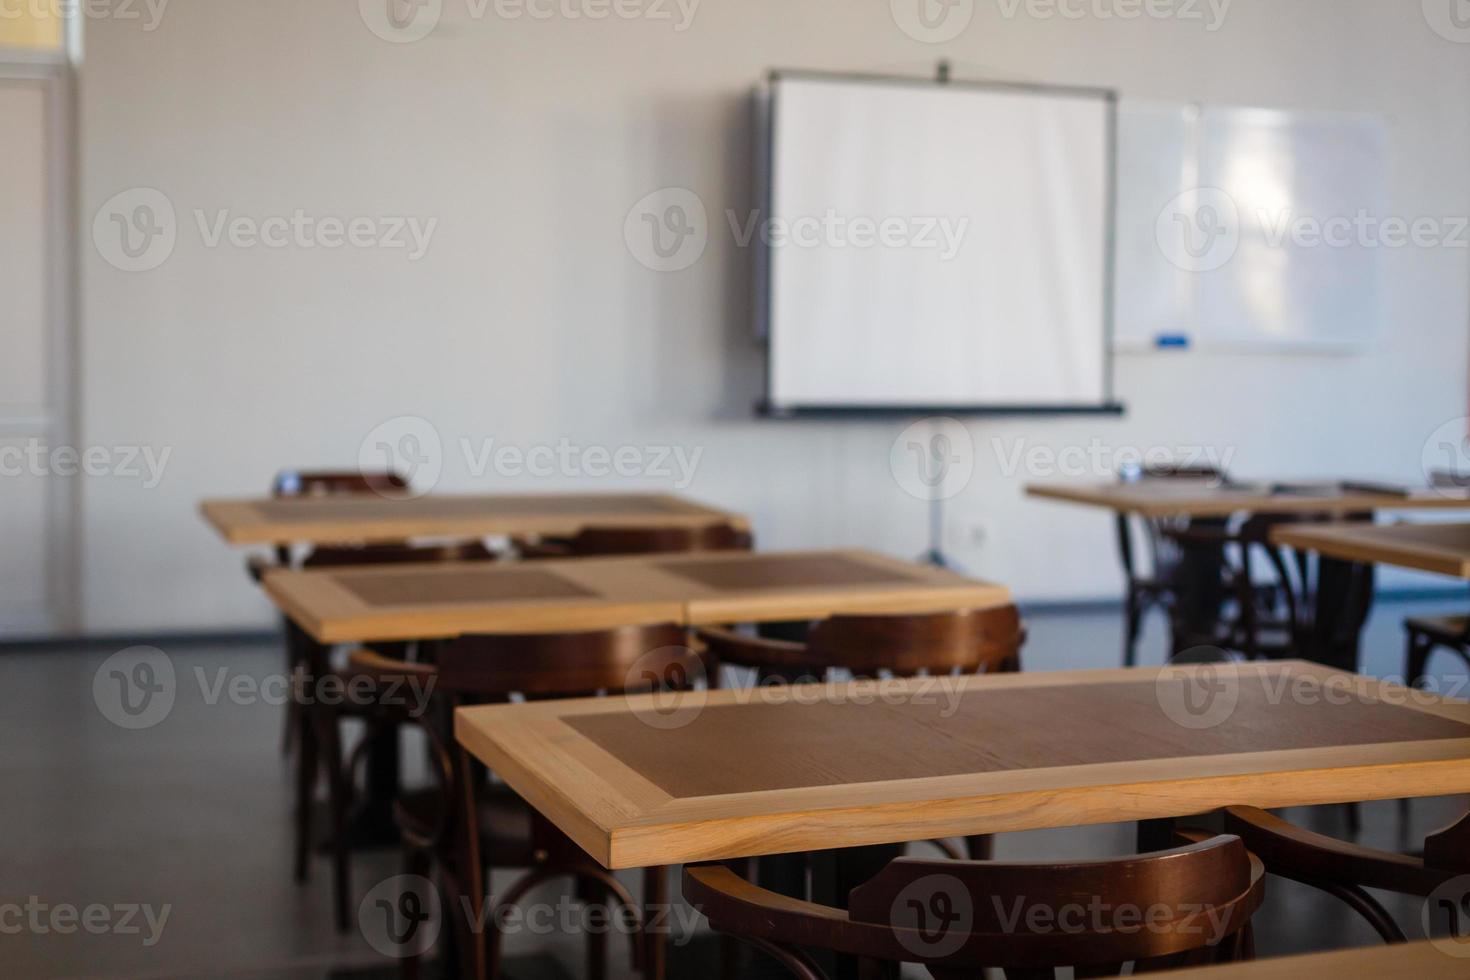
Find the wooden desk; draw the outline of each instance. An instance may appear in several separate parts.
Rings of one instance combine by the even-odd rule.
[[[1326,513],[1342,515],[1389,510],[1433,509],[1470,509],[1470,498],[1447,496],[1428,491],[1411,497],[1333,491],[1272,493],[1266,485],[1218,486],[1204,481],[1157,479],[1128,484],[1117,482],[1097,484],[1063,485],[1035,484],[1026,486],[1027,496],[1104,508],[1119,513],[1134,513],[1147,517],[1224,517],[1243,512],[1278,513]]]
[[[1217,667],[1041,673],[707,692],[465,708],[455,716],[458,740],[607,868],[625,868],[1043,828],[1185,816],[1236,803],[1272,807],[1470,792],[1470,707],[1302,662]],[[1185,682],[1216,694],[1184,725]]]
[[[377,495],[213,500],[201,503],[201,514],[228,542],[234,545],[357,542],[396,542],[418,537],[472,538],[506,534],[571,535],[589,526],[649,527],[702,526],[725,523],[747,529],[745,518],[671,495],[653,494],[505,494],[476,496],[436,495],[394,498]]]
[[[497,564],[469,563],[332,568],[267,573],[264,590],[289,617],[320,643],[333,643],[448,638],[471,632],[577,630],[656,622],[700,624],[818,618],[841,612],[928,612],[999,605],[1011,601],[1007,588],[863,551],[775,553],[741,552],[578,559]]]
[[[1409,524],[1379,525],[1355,523],[1330,525],[1285,526],[1273,530],[1272,540],[1278,544],[1340,560],[1368,564],[1386,564],[1470,580],[1470,524]]]
[[[1313,977],[1323,977],[1335,980],[1461,980],[1470,974],[1470,959],[1455,956],[1431,942],[1417,942],[1406,945],[1383,945],[1304,956],[1283,957],[1212,967],[1167,972],[1157,975],[1158,980],[1300,980]]]

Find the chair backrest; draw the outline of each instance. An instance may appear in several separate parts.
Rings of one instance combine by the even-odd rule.
[[[837,615],[812,625],[804,643],[750,636],[723,629],[700,630],[700,635],[718,661],[755,668],[766,676],[777,676],[792,680],[819,678],[832,668],[846,669],[857,677],[870,677],[885,671],[901,677],[922,673],[979,672],[1013,672],[1020,669],[1020,651],[1026,639],[1026,629],[1015,606],[967,609],[928,614]]]
[[[278,498],[305,496],[329,496],[380,493],[390,494],[409,489],[408,480],[396,472],[322,471],[304,471],[286,470],[277,474],[272,484],[272,496]]]
[[[332,546],[315,548],[302,563],[302,568],[338,567],[342,566],[463,561],[493,561],[497,556],[478,541],[451,544],[418,546],[399,544],[371,544],[360,546]]]
[[[700,527],[587,527],[566,542],[570,553],[577,556],[650,554],[701,551],[749,551],[752,546],[752,535],[727,523]]]
[[[1016,977],[1052,976],[1055,969],[1075,968],[1079,976],[1115,975],[1131,962],[1135,972],[1239,959],[1247,945],[1245,931],[1264,894],[1264,870],[1236,836],[1221,836],[1168,851],[1110,860],[1047,864],[897,859],[850,894],[848,913],[775,895],[746,884],[723,866],[703,865],[686,869],[685,896],[709,918],[712,928],[784,951],[813,946],[890,961],[923,963],[935,977],[972,977],[982,968],[999,968]]]
[[[605,630],[542,634],[493,634],[464,636],[445,645],[437,654],[439,690],[463,700],[499,700],[517,692],[533,698],[573,697],[601,691],[620,694],[626,691],[686,689],[704,675],[704,661],[689,648],[687,633],[681,625],[668,623],[619,627]]]
[[[1147,548],[1151,567],[1148,573],[1156,576],[1167,572],[1178,559],[1178,555],[1163,533],[1166,527],[1188,525],[1188,518],[1139,518],[1127,513],[1118,513],[1116,517],[1116,531],[1121,561],[1125,575],[1131,580],[1139,576],[1138,564],[1135,554],[1135,534],[1140,534]],[[1119,471],[1119,482],[1132,483],[1156,480],[1192,481],[1224,484],[1229,482],[1229,476],[1224,470],[1211,464],[1147,463]]]
[[[921,672],[1011,672],[1019,670],[1019,655],[1027,634],[1016,606],[1010,605],[996,608],[957,610],[931,614],[873,615],[835,615],[812,626],[806,645],[810,666],[841,667],[863,676],[885,669],[900,677]]]

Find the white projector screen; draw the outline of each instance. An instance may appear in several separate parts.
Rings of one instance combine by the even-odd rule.
[[[854,77],[781,74],[773,77],[767,105],[767,219],[759,228],[764,251],[761,311],[768,342],[767,410],[773,413],[930,410],[972,412],[1109,410],[1115,95],[1101,90],[935,83]]]

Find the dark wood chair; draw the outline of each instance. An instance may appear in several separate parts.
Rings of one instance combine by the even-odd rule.
[[[1125,577],[1125,607],[1124,665],[1131,667],[1137,664],[1137,646],[1145,615],[1155,607],[1170,613],[1174,602],[1175,581],[1185,557],[1175,541],[1168,536],[1167,531],[1191,526],[1190,518],[1147,518],[1135,514],[1119,513],[1116,517],[1116,531],[1120,557]],[[1221,484],[1228,482],[1228,475],[1219,468],[1203,465],[1193,466],[1166,464],[1146,466],[1120,474],[1120,480],[1129,483],[1154,480],[1174,480]],[[1147,553],[1147,568],[1143,567],[1136,557],[1140,543]]]
[[[369,690],[364,697],[328,707],[315,698],[292,700],[287,711],[295,718],[297,743],[293,855],[295,880],[308,880],[311,850],[315,841],[316,788],[321,777],[331,786],[343,769],[353,769],[352,762],[344,760],[338,726],[348,718],[363,722],[365,730],[353,758],[364,758],[371,749],[389,756],[377,762],[389,770],[389,779],[396,784],[398,756],[397,748],[399,719],[394,712],[382,710]],[[408,563],[493,561],[497,557],[478,542],[437,546],[373,545],[316,548],[301,564],[306,568],[315,568]],[[332,673],[328,649],[300,633],[298,628],[288,623],[288,650],[293,654],[289,673],[298,689],[310,690],[312,684]],[[346,833],[336,827],[328,842],[336,866],[345,864],[352,846]],[[414,644],[395,643],[377,646],[380,652],[406,660],[415,654]],[[349,912],[339,895],[336,912],[339,931],[350,929]]]
[[[1240,837],[1252,853],[1259,857],[1268,872],[1308,885],[1340,899],[1364,918],[1386,943],[1406,942],[1405,933],[1379,902],[1364,890],[1370,888],[1426,898],[1443,884],[1470,873],[1470,816],[1426,839],[1421,858],[1367,848],[1303,829],[1266,811],[1250,807],[1230,807],[1225,812],[1225,831]],[[1458,926],[1456,907],[1447,910],[1452,931]]]
[[[1181,602],[1172,623],[1174,655],[1192,647],[1210,645],[1235,651],[1250,659],[1281,659],[1305,655],[1309,648],[1309,635],[1314,625],[1314,584],[1307,555],[1271,543],[1271,531],[1282,524],[1319,522],[1328,519],[1327,515],[1258,513],[1251,515],[1234,527],[1196,526],[1170,529],[1164,533],[1182,548],[1211,549],[1220,553],[1222,597],[1226,600],[1217,616],[1192,621],[1181,613],[1187,607],[1200,607],[1200,603]]]
[[[922,963],[937,980],[979,976],[985,968],[999,968],[1012,980],[1054,978],[1056,969],[1074,968],[1078,977],[1118,976],[1129,962],[1139,972],[1250,958],[1253,954],[1250,922],[1264,895],[1264,870],[1237,837],[1223,836],[1195,841],[1173,850],[1113,860],[1044,864],[897,859],[850,894],[847,910],[792,899],[758,888],[722,864],[685,867],[683,896],[707,916],[714,931],[739,938],[765,952],[802,980],[819,980],[823,976],[810,951],[828,951],[880,961],[895,979],[899,963]]]
[[[573,877],[581,901],[598,904],[615,902],[644,920],[629,890],[538,813],[498,783],[454,740],[452,714],[459,705],[506,701],[514,694],[536,699],[688,688],[704,671],[704,659],[691,649],[683,626],[662,624],[577,633],[466,636],[440,647],[435,664],[403,663],[366,649],[352,654],[348,672],[384,685],[416,678],[420,684],[433,684],[433,712],[416,720],[427,731],[437,786],[401,798],[395,810],[406,847],[406,872],[428,877],[436,867],[444,887],[453,946],[463,977],[498,976],[501,911],[512,907],[531,889],[554,878]],[[664,976],[666,936],[642,930],[641,925],[633,941],[633,965],[650,979]],[[499,896],[488,916],[484,907],[488,871],[494,869],[523,869],[527,872]],[[668,903],[666,868],[649,868],[644,873],[644,906],[651,907]],[[587,976],[601,979],[606,969],[606,935],[594,931],[587,936]],[[340,821],[351,789],[345,775],[335,783],[333,812]],[[414,974],[418,964],[406,958],[405,973]],[[340,888],[346,893],[345,867],[339,869]],[[490,925],[484,930],[468,927],[481,921]]]
[[[749,532],[726,523],[700,527],[589,527],[570,537],[531,540],[519,539],[515,541],[516,552],[525,558],[585,557],[705,551],[747,551],[753,548],[753,538]]]
[[[847,670],[856,678],[870,678],[885,674],[902,677],[924,674],[975,673],[1006,673],[1020,671],[1020,653],[1026,638],[1026,628],[1015,606],[924,614],[876,615],[838,615],[812,625],[805,643],[742,634],[728,629],[701,629],[695,633],[717,665],[727,664],[755,669],[757,684],[773,677],[792,683],[824,679],[833,668]],[[987,835],[965,839],[965,855],[974,859],[989,857],[992,841]],[[954,859],[962,853],[945,840],[930,842]]]
[[[1440,649],[1446,649],[1458,655],[1466,664],[1470,666],[1470,616],[1453,616],[1449,617],[1411,617],[1406,619],[1407,649],[1405,672],[1406,682],[1409,686],[1420,686],[1425,680],[1429,662],[1434,653]]]

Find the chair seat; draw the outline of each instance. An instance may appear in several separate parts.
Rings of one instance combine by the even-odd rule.
[[[537,863],[533,834],[533,813],[530,806],[505,785],[493,784],[482,788],[477,795],[478,822],[483,861],[490,866],[509,868],[529,867]],[[428,837],[434,832],[443,797],[434,788],[401,795],[394,806],[395,819],[401,827],[420,837]]]
[[[1469,617],[1463,616],[1449,616],[1447,617],[1411,617],[1405,620],[1405,627],[1412,632],[1423,634],[1442,644],[1460,646],[1466,645],[1467,639],[1466,633]]]

